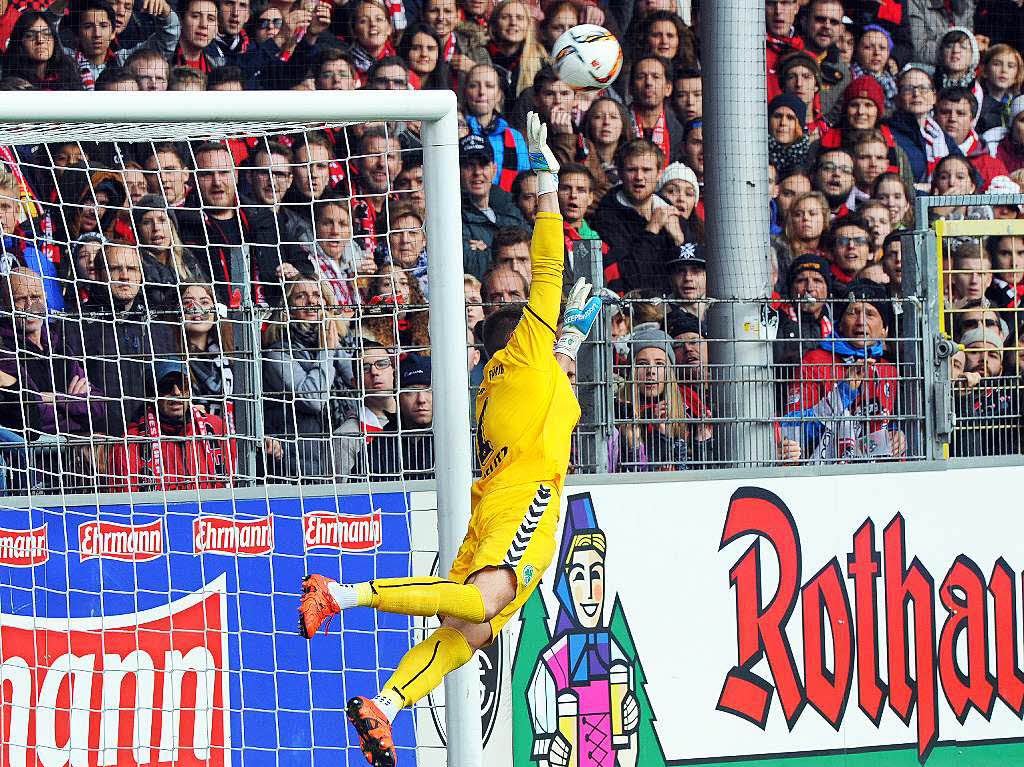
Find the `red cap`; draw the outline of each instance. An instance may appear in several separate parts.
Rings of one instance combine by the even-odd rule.
[[[862,75],[852,81],[843,92],[842,101],[844,108],[854,99],[865,98],[873,102],[876,106],[881,117],[885,110],[885,94],[881,85],[872,75]]]

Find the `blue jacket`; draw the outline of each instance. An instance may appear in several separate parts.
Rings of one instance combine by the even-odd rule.
[[[493,183],[506,191],[510,191],[512,183],[519,173],[530,168],[528,145],[522,133],[511,126],[504,118],[499,115],[484,129],[476,117],[467,116],[467,124],[471,133],[486,137],[490,143],[496,166],[496,171]],[[508,149],[513,151],[505,156]]]
[[[908,112],[898,111],[893,114],[889,124],[896,142],[906,153],[915,183],[929,182],[929,173],[926,149],[926,145],[916,118]],[[951,137],[944,134],[945,141],[949,155],[961,155],[959,148]]]

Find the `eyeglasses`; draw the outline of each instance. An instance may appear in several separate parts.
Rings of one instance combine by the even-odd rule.
[[[277,18],[273,19],[267,18],[260,18],[258,24],[258,29],[268,29],[270,28],[279,29],[283,27],[283,18]]]
[[[362,369],[364,373],[368,373],[375,368],[378,370],[384,370],[392,368],[392,361],[388,358],[383,358],[375,361],[362,363]]]
[[[853,173],[853,167],[848,165],[837,165],[836,163],[826,162],[821,165],[820,169],[827,173],[837,172],[848,175]]]
[[[24,40],[30,40],[36,42],[53,39],[53,33],[48,29],[41,29],[39,30],[29,30],[24,35]]]
[[[821,24],[826,24],[830,26],[839,26],[842,24],[842,20],[838,18],[822,16],[818,15],[813,17],[814,22]]]
[[[409,84],[405,78],[390,78],[383,76],[374,76],[371,81],[374,85],[383,86],[395,86],[399,88],[404,88]]]
[[[847,247],[852,245],[857,246],[865,246],[869,244],[869,241],[867,237],[859,236],[852,237],[846,236],[836,236],[835,241],[836,245],[843,247]]]
[[[930,85],[903,85],[905,86],[900,86],[898,90],[900,94],[907,95],[915,95],[932,92],[934,88]]]

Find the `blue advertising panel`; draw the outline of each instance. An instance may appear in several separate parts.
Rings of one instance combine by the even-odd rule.
[[[391,493],[342,497],[264,498],[156,504],[110,504],[0,512],[0,688],[3,705],[1,767],[39,764],[104,765],[243,765],[247,767],[366,764],[351,742],[343,711],[347,696],[375,693],[410,646],[410,619],[357,608],[335,618],[328,632],[309,642],[297,635],[297,611],[302,575],[312,572],[347,581],[410,575],[411,551],[407,495]],[[407,764],[415,764],[413,720],[405,713],[397,720],[395,735]]]

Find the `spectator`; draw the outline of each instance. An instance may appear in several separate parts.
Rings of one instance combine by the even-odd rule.
[[[956,143],[944,133],[936,121],[930,116],[936,101],[935,89],[933,85],[931,68],[919,63],[905,66],[897,79],[898,91],[895,111],[890,121],[890,126],[896,142],[906,152],[915,184],[922,185],[929,180],[939,160],[948,155],[959,153]]]
[[[375,235],[378,216],[382,216],[392,183],[401,170],[401,147],[397,138],[383,126],[377,125],[368,129],[359,140],[351,182],[353,226],[360,248],[374,250],[380,244]]]
[[[971,163],[960,154],[946,156],[938,163],[932,176],[930,192],[933,196],[975,195],[981,182],[981,176]],[[936,206],[929,208],[929,215],[932,221],[940,219],[949,220],[990,220],[994,217],[991,208],[985,204],[973,206]]]
[[[1014,379],[1002,379],[1004,363],[1003,338],[1000,333],[987,327],[979,327],[966,331],[959,341],[965,347],[964,376],[980,376],[976,384],[956,387],[954,405],[956,420],[950,446],[950,455],[956,457],[1019,454],[1021,450],[1021,429],[1022,415],[1020,390]]]
[[[539,40],[549,55],[556,40],[568,29],[577,26],[580,22],[577,7],[567,0],[557,0],[543,9],[543,18],[539,25]]]
[[[854,185],[850,197],[852,207],[858,210],[870,197],[874,183],[884,173],[896,170],[895,166],[890,165],[890,156],[884,135],[880,130],[861,131],[859,138],[853,148]]]
[[[911,203],[915,196],[913,190],[904,180],[901,176],[893,173],[884,173],[876,179],[872,188],[871,198],[882,202],[889,214],[890,222],[893,227],[903,227],[912,225],[914,215]]]
[[[436,32],[441,39],[441,55],[450,68],[455,80],[461,79],[477,64],[491,63],[491,59],[487,51],[487,20],[481,16],[478,24],[468,18],[463,22],[459,21],[460,13],[454,0],[426,0],[423,4],[423,18]]]
[[[203,143],[194,150],[198,192],[193,207],[203,206],[201,215],[179,215],[180,234],[186,244],[205,249],[205,255],[201,262],[204,273],[211,276],[220,301],[230,308],[238,308],[241,304],[241,289],[247,284],[251,285],[255,302],[265,301],[272,305],[280,294],[281,256],[277,248],[278,236],[273,215],[266,208],[250,206],[238,196],[237,173],[231,153],[225,145],[216,143]],[[243,243],[250,246],[248,263],[243,262],[244,254]],[[292,264],[301,270],[302,263]]]
[[[127,160],[123,162],[122,173],[122,178],[128,194],[128,201],[132,207],[137,204],[144,196],[149,193],[145,174],[142,168],[137,162],[131,160]]]
[[[182,14],[180,39],[172,58],[173,65],[191,67],[209,75],[213,70],[226,65],[227,61],[214,42],[218,28],[218,9],[214,0],[183,0],[180,9]]]
[[[359,80],[356,66],[347,54],[336,48],[325,48],[317,52],[312,63],[312,68],[317,90],[353,90],[357,87]],[[272,6],[268,6],[268,10],[275,10]]]
[[[169,209],[160,195],[146,195],[132,211],[133,222],[141,254],[145,289],[150,308],[162,307],[175,311],[179,308],[176,301],[178,284],[193,282],[203,274],[199,263],[182,245],[173,209]]]
[[[816,59],[810,54],[804,51],[798,51],[787,55],[779,61],[778,79],[781,92],[795,95],[804,103],[806,110],[804,127],[807,135],[813,141],[819,140],[828,127],[822,114],[820,94],[822,79],[820,68]]]
[[[483,137],[471,134],[459,141],[462,194],[463,250],[465,271],[481,279],[491,262],[491,244],[498,229],[508,226],[526,226],[526,222],[514,203],[511,195],[492,183],[496,170],[490,145]]]
[[[999,141],[996,151],[996,158],[1002,161],[1007,170],[1011,173],[1024,167],[1024,95],[1015,96],[1009,107],[1009,125],[1006,136]]]
[[[191,403],[188,370],[182,362],[166,360],[155,364],[155,403],[149,402],[140,418],[128,426],[126,440],[112,446],[109,459],[111,489],[132,492],[152,491],[199,490],[225,487],[231,484],[237,462],[235,440],[230,437],[224,420]]]
[[[501,75],[506,101],[510,103],[532,84],[535,76],[547,58],[546,52],[535,36],[535,30],[529,7],[519,0],[501,0],[494,5],[488,24],[490,41],[487,47],[492,62]]]
[[[407,154],[403,159],[403,166],[394,183],[394,197],[400,203],[410,205],[424,211],[426,204],[423,176],[422,156],[415,153]]]
[[[390,348],[400,348],[405,351],[416,350],[429,351],[430,345],[427,301],[420,290],[418,282],[407,272],[392,264],[384,264],[377,275],[370,279],[369,299],[365,309],[367,316],[363,318],[361,331],[364,337],[369,337]]]
[[[83,233],[97,231],[109,238],[116,236],[131,239],[133,235],[127,216],[123,215],[127,192],[120,174],[112,171],[95,171],[87,174],[83,169],[76,168],[61,175],[58,185],[60,197],[64,202],[58,237],[60,241],[76,240]]]
[[[769,101],[781,92],[778,68],[780,59],[791,52],[802,50],[804,45],[803,39],[799,37],[794,23],[800,6],[796,0],[767,0],[765,6],[767,41],[766,49],[767,97]]]
[[[980,84],[977,84],[975,75],[980,61],[980,50],[973,33],[967,27],[954,27],[948,29],[942,36],[936,61],[936,71],[935,78],[937,87],[940,92],[953,87],[964,88],[972,92],[976,100],[975,113],[983,100],[983,94]]]
[[[645,287],[660,293],[666,289],[667,263],[678,254],[678,249],[686,240],[677,209],[655,194],[656,182],[664,164],[664,155],[658,146],[644,139],[633,139],[621,149],[616,159],[622,184],[608,192],[600,202],[592,221],[594,228],[608,247],[604,269],[605,285],[620,294],[637,287]]]
[[[275,215],[277,228],[282,242],[294,243],[313,240],[313,232],[308,226],[303,218],[286,205],[281,204],[293,184],[294,155],[291,148],[277,141],[267,141],[261,143],[249,156],[249,170],[244,176],[247,188],[255,204],[263,206]]]
[[[675,376],[673,339],[661,329],[636,327],[629,337],[630,363],[626,381],[615,404],[617,438],[610,446],[609,471],[623,471],[679,470],[687,468],[689,457],[685,404]]]
[[[853,158],[849,150],[839,149],[825,149],[818,154],[813,179],[813,187],[823,195],[833,216],[842,217],[850,212],[851,195],[854,187],[854,173]]]
[[[556,134],[549,138],[549,143],[561,164],[576,163],[583,164],[589,169],[595,180],[594,197],[595,203],[604,197],[609,189],[619,183],[618,171],[615,161],[616,152],[629,138],[629,113],[621,103],[611,98],[601,97],[594,101],[583,118],[578,135]],[[592,205],[591,215],[597,210]]]
[[[373,62],[366,74],[366,81],[365,88],[371,90],[408,90],[410,87],[408,67],[402,58],[396,55],[388,55],[380,58]]]
[[[700,217],[700,186],[695,173],[684,163],[672,163],[660,174],[657,185],[657,193],[677,209],[682,220],[681,222],[688,240],[703,241],[703,223]]]
[[[1021,308],[1024,295],[1024,237],[1016,236],[992,236],[985,239],[985,249],[989,256],[994,272],[991,284],[986,292],[986,296],[997,308]]]
[[[780,269],[787,271],[793,258],[806,253],[815,253],[824,257],[826,250],[822,242],[823,236],[830,219],[830,214],[825,197],[818,191],[803,193],[793,200],[788,212],[783,237],[775,239],[773,243]]]
[[[162,194],[168,205],[172,207],[181,207],[191,189],[191,174],[185,157],[178,145],[168,142],[153,144],[151,153],[147,155],[143,161],[143,166],[147,172],[147,183],[150,194]]]
[[[46,13],[30,10],[22,13],[11,31],[10,40],[0,60],[0,69],[6,77],[14,76],[24,78],[37,89],[49,91],[66,90],[83,90],[83,85],[77,67],[59,44],[56,30]]]
[[[196,282],[179,284],[179,299],[182,312],[182,331],[181,348],[187,362],[191,386],[191,400],[209,412],[225,417],[230,413],[234,374],[231,366],[232,340],[231,324],[221,317],[214,290],[210,284]]]
[[[630,102],[632,106],[630,114],[630,135],[639,138],[643,138],[653,143],[659,148],[662,157],[660,171],[668,162],[683,159],[684,127],[676,118],[669,101],[672,92],[671,63],[657,55],[646,55],[636,61],[630,71],[629,90]]]
[[[713,448],[712,404],[711,373],[709,363],[709,348],[706,325],[690,313],[674,309],[666,316],[667,332],[673,338],[674,360],[686,414],[691,421],[688,426],[688,451],[691,468],[703,467],[712,468],[711,463],[715,456]]]
[[[680,246],[678,255],[668,263],[669,279],[672,289],[671,297],[681,301],[680,308],[702,321],[707,310],[706,277],[706,255],[703,246],[687,243]]]
[[[367,278],[377,274],[377,265],[372,253],[358,247],[352,237],[351,214],[347,203],[340,200],[324,200],[315,205],[313,211],[316,236],[316,250],[313,260],[316,271],[320,278],[328,283],[334,295],[335,305],[350,311],[361,302],[359,291],[366,288]]]
[[[967,28],[972,24],[975,8],[975,0],[961,0],[948,6],[937,7],[926,0],[905,0],[908,23],[912,47],[915,56],[922,61],[937,61],[940,51],[940,43],[949,28],[957,26]]]
[[[89,435],[102,423],[103,411],[100,392],[90,381],[80,361],[81,353],[71,345],[75,337],[73,324],[66,328],[62,322],[48,316],[42,279],[34,271],[18,266],[5,277],[0,302],[8,320],[0,324],[0,425],[17,432],[30,442],[40,434]]]
[[[985,194],[992,195],[1001,195],[1008,194],[1017,195],[1021,193],[1021,188],[1019,184],[1008,176],[997,176],[991,180],[985,189]],[[1013,204],[1005,205],[996,205],[991,205],[994,218],[998,220],[1012,220],[1019,218],[1020,205]]]
[[[26,267],[43,278],[47,310],[51,312],[64,310],[62,275],[58,276],[57,265],[44,254],[44,249],[39,246],[33,233],[40,230],[42,222],[29,220],[24,223],[19,222],[21,190],[17,177],[12,173],[0,171],[0,273],[7,275],[17,266]]]
[[[825,114],[830,113],[851,79],[850,67],[840,59],[836,43],[843,26],[844,8],[840,0],[813,0],[805,6],[801,27],[804,50],[816,59],[822,72],[821,100],[822,110]]]
[[[248,51],[254,45],[245,29],[250,20],[251,12],[250,0],[218,0],[218,34],[214,41],[219,53],[227,59],[234,59]]]
[[[1012,100],[1021,93],[1024,82],[1024,59],[1018,50],[1006,44],[996,44],[986,50],[982,59],[979,81],[982,87],[984,95],[976,128],[978,132],[983,135],[992,128],[1008,128],[1009,107]]]
[[[389,442],[397,431],[398,408],[395,395],[396,384],[394,351],[372,340],[360,339],[361,354],[357,360],[355,370],[360,382],[359,388],[360,400],[355,409],[335,431],[336,476],[366,475],[366,457],[370,450],[381,451],[373,445],[379,438]]]
[[[974,240],[959,243],[954,249],[952,256],[950,278],[954,305],[960,305],[965,302],[983,299],[993,279],[992,263],[988,254]]]
[[[883,242],[881,264],[889,279],[890,293],[895,296],[902,296],[902,237],[908,233],[906,230],[895,230],[890,232]]]
[[[855,216],[868,228],[871,237],[869,262],[881,258],[883,242],[892,229],[887,208],[880,201],[869,200],[859,205]]]
[[[879,117],[893,107],[898,91],[898,87],[892,71],[895,62],[892,58],[894,42],[888,31],[878,24],[865,26],[857,41],[850,73],[857,79],[866,76],[871,77],[878,85],[882,95]]]
[[[835,219],[830,226],[826,240],[831,256],[832,267],[831,273],[834,284],[845,286],[850,284],[855,274],[867,264],[871,255],[871,233],[865,224],[856,218],[845,217]]]
[[[507,268],[518,273],[524,280],[528,293],[532,277],[531,268],[530,246],[533,233],[526,229],[514,227],[498,230],[492,243],[493,264],[495,268]]]
[[[1001,345],[1009,338],[1009,329],[1006,323],[992,306],[987,298],[983,298],[966,302],[952,313],[952,333],[954,340],[960,343],[964,334],[975,329],[987,329],[999,334]]]
[[[789,211],[794,200],[799,196],[812,190],[810,177],[803,171],[793,171],[787,174],[778,174],[782,177],[778,182],[778,193],[776,199],[778,210],[782,225],[786,223]]]
[[[212,91],[240,91],[244,90],[244,75],[241,69],[235,66],[226,65],[213,70],[208,77],[208,89]]]
[[[517,208],[529,226],[533,225],[537,211],[537,186],[536,173],[519,173],[513,183],[510,191]]]
[[[95,85],[95,90],[102,91],[136,92],[140,90],[137,78],[129,72],[116,67],[108,67],[96,78]]]
[[[313,232],[313,204],[321,200],[329,193],[332,150],[327,137],[319,132],[311,132],[303,135],[292,151],[293,161],[290,165],[291,182],[281,198],[281,210],[287,211],[284,215],[289,221],[289,227],[295,233],[303,240],[309,240],[308,233]],[[359,180],[368,186],[378,183],[376,175],[382,172],[384,188],[387,189],[387,170],[386,165],[379,169],[374,163],[372,171],[375,177],[371,180]]]
[[[451,66],[442,58],[443,42],[440,34],[431,26],[423,22],[415,22],[405,30],[398,48],[398,54],[408,66],[410,83],[416,88],[422,90],[452,90]]]
[[[567,258],[570,265],[574,263],[573,254],[575,242],[600,240],[599,235],[592,228],[585,218],[594,200],[594,179],[589,169],[583,165],[570,163],[561,166],[557,191],[560,210],[563,220]]]
[[[391,39],[394,29],[389,9],[379,0],[357,0],[352,11],[348,40],[352,43],[349,51],[365,85],[370,68],[374,62],[382,58],[396,55]]]
[[[399,425],[401,436],[401,463],[399,475],[403,480],[422,479],[432,479],[434,475],[434,455],[433,434],[431,430],[432,417],[431,364],[430,356],[410,354],[400,361],[400,391],[398,397]]]
[[[169,67],[167,58],[159,51],[149,47],[140,47],[129,55],[124,62],[124,68],[135,77],[138,82],[140,90],[147,91],[165,91],[169,89]],[[205,73],[197,73],[205,78]],[[205,90],[205,81],[201,90]],[[176,37],[174,43],[178,43]]]
[[[472,275],[464,274],[464,292],[466,305],[467,321],[467,326],[472,333],[475,329],[477,324],[484,319],[484,312],[480,281]]]
[[[142,286],[143,272],[141,257],[134,246],[122,241],[106,243],[96,258],[96,285],[90,288],[88,300],[82,304],[82,331],[83,347],[87,352],[86,365],[88,381],[105,395],[105,407],[102,421],[93,427],[96,432],[116,436],[123,435],[127,426],[137,420],[147,397],[147,391],[153,391],[153,360],[170,356],[174,347],[173,336],[167,322],[151,318]]]
[[[520,96],[516,101],[516,115],[513,119],[519,127],[525,128],[525,116],[522,111],[529,109],[529,101],[533,102],[534,110],[547,126],[549,135],[564,134],[575,134],[573,110],[577,102],[577,94],[568,84],[559,79],[553,67],[545,65],[540,68],[534,78],[532,88]]]
[[[889,331],[894,325],[894,314],[884,288],[868,281],[848,285],[848,298],[835,331],[803,355],[799,377],[790,384],[789,411],[782,427],[784,435],[793,435],[801,445],[801,453],[811,464],[897,457],[906,454],[906,438],[893,418],[896,387],[899,377],[897,367],[886,360],[886,343]]]
[[[506,266],[496,266],[489,269],[485,274],[481,284],[481,297],[484,305],[483,310],[485,318],[502,305],[526,302],[528,295],[528,286],[526,281],[520,273]]]
[[[1008,174],[1005,165],[991,153],[987,144],[972,127],[978,113],[978,102],[970,90],[961,86],[954,86],[941,91],[935,111],[935,120],[943,130],[957,145],[960,151],[976,169],[982,178],[982,186],[986,186],[994,177]]]
[[[671,82],[671,73],[677,71],[692,70],[699,67],[694,34],[674,10],[658,9],[649,11],[643,19],[638,54],[633,60],[637,61],[641,56],[652,55],[660,57],[671,64],[669,78]]]
[[[498,72],[489,64],[479,64],[470,69],[465,77],[459,104],[465,113],[470,132],[486,138],[491,146],[492,157],[501,157],[501,162],[496,164],[496,171],[493,182],[504,190],[509,192],[518,175],[529,176],[534,174],[522,174],[530,165],[525,138],[519,131],[511,127],[502,114],[504,96]]]
[[[420,210],[406,206],[394,206],[390,212],[389,250],[391,263],[405,271],[417,281],[420,291],[424,297],[429,297],[427,268],[428,260],[426,236],[424,228],[424,214]]]
[[[701,119],[703,115],[703,83],[700,69],[682,69],[676,68],[673,80],[672,104],[676,116],[680,123],[684,124],[694,119]]]
[[[295,280],[285,286],[285,307],[274,313],[263,334],[264,417],[267,434],[281,441],[283,448],[281,460],[273,464],[268,473],[292,479],[318,478],[331,475],[330,456],[324,452],[325,436],[332,432],[330,402],[334,388],[352,380],[350,362],[342,343],[343,327],[333,315],[333,294],[328,286],[317,280]]]
[[[890,71],[894,73],[914,56],[911,42],[905,0],[847,0],[844,4],[844,10],[849,22],[844,24],[844,34],[840,36],[838,44],[841,49],[848,43],[853,43],[853,30],[876,26],[887,34],[893,43],[890,53]]]
[[[813,147],[810,139],[805,133],[804,129],[806,106],[795,94],[783,93],[773,99],[768,108],[769,125],[768,132],[768,154],[770,162],[776,167],[778,173],[784,175],[796,171],[805,171],[809,164],[811,151]]]
[[[787,302],[781,305],[776,341],[773,347],[774,362],[778,366],[788,366],[780,369],[783,379],[795,376],[797,366],[806,352],[816,348],[821,340],[830,336],[833,326],[830,306],[832,278],[832,265],[825,258],[813,253],[806,253],[795,258],[789,268],[787,279]]]
[[[96,259],[106,240],[104,236],[97,232],[84,234],[71,245],[73,276],[73,283],[65,286],[64,291],[64,302],[66,311],[73,315],[79,313],[80,304],[88,299],[89,292],[96,281]]]

